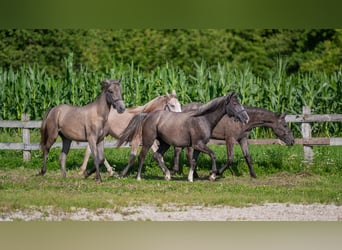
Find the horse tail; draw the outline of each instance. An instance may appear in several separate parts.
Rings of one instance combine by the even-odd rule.
[[[45,148],[48,138],[47,120],[47,118],[49,114],[52,109],[53,108],[48,108],[46,112],[43,119],[40,130],[41,135],[40,146],[42,149]]]
[[[129,123],[126,128],[119,136],[118,141],[116,147],[120,147],[123,144],[131,141],[138,136],[139,137],[141,137],[142,133],[142,127],[145,119],[148,113],[139,113],[133,117]]]

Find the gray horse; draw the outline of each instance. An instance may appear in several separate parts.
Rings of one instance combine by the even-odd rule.
[[[225,140],[227,152],[227,162],[218,172],[221,176],[225,170],[233,163],[234,147],[235,142],[238,142],[241,148],[248,166],[251,178],[257,178],[252,165],[252,160],[248,148],[248,137],[253,128],[258,127],[267,127],[272,129],[276,136],[280,139],[288,146],[294,145],[294,137],[290,128],[285,120],[286,113],[278,114],[266,109],[244,106],[250,118],[248,123],[244,124],[235,121],[231,117],[225,116],[219,121],[213,130],[211,139]],[[182,148],[175,148],[174,166],[172,173],[176,173],[179,172],[179,156]],[[200,108],[204,104],[198,103],[190,103],[182,107],[182,111],[187,111]],[[192,153],[190,147],[187,150],[187,157],[189,162],[191,161]],[[197,175],[195,171],[195,176]]]
[[[44,175],[46,172],[46,160],[51,147],[55,142],[59,134],[62,139],[62,151],[60,157],[60,161],[62,177],[66,177],[65,162],[72,141],[83,142],[88,142],[92,153],[94,157],[94,164],[96,168],[96,180],[101,181],[99,166],[104,161],[104,138],[106,135],[104,127],[107,121],[111,106],[120,113],[125,112],[125,105],[122,99],[122,93],[120,85],[120,80],[106,80],[100,84],[102,84],[102,91],[98,98],[93,102],[81,107],[63,104],[52,108],[46,113],[41,126],[41,140],[40,144],[43,152],[43,165],[38,175]]]
[[[158,111],[147,114],[145,113],[135,116],[122,134],[119,139],[118,146],[119,146],[137,136],[142,135],[142,149],[139,158],[139,164],[137,178],[140,181],[142,166],[146,155],[156,139],[160,142],[158,150],[153,155],[159,164],[163,171],[167,180],[171,179],[170,172],[166,167],[163,158],[164,153],[168,150],[170,146],[183,147],[192,147],[194,151],[189,174],[188,180],[193,182],[193,172],[195,168],[197,158],[200,152],[206,153],[211,157],[212,163],[212,173],[209,180],[215,181],[216,175],[216,158],[214,152],[206,146],[210,138],[213,129],[221,118],[226,114],[234,116],[242,122],[247,123],[249,118],[248,115],[238,100],[236,93],[231,93],[226,96],[220,97],[213,100],[203,106],[199,109],[194,111],[177,113],[172,112]]]

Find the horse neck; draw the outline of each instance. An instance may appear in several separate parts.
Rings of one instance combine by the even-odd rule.
[[[225,106],[225,97],[219,97],[208,103],[199,108],[199,110],[203,110],[196,115],[197,116],[201,116],[205,117],[212,129],[213,129],[226,113]]]
[[[108,115],[110,111],[111,104],[107,102],[106,94],[103,91],[100,95],[93,103],[96,106],[97,114],[102,117],[106,120],[108,119]]]
[[[277,119],[277,117],[275,113],[271,111],[265,109],[252,107],[246,107],[245,105],[245,110],[246,110],[248,114],[250,119],[247,125],[245,125],[247,131],[248,130],[249,130],[256,127],[267,127],[272,128],[274,123],[276,123]]]
[[[147,113],[159,110],[164,110],[166,103],[166,99],[163,97],[158,97],[156,98],[144,105],[144,107],[143,112]]]

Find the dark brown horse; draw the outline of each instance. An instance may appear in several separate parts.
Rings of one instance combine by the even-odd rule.
[[[111,106],[120,113],[125,112],[125,106],[122,97],[120,84],[120,80],[107,80],[102,83],[102,92],[95,101],[82,107],[78,107],[64,104],[54,107],[46,113],[41,126],[41,143],[40,143],[43,153],[43,165],[38,175],[44,175],[46,172],[46,164],[47,156],[51,147],[55,142],[59,134],[62,139],[62,151],[60,157],[60,161],[62,177],[66,177],[65,162],[72,141],[83,142],[88,142],[92,153],[94,157],[94,164],[96,168],[96,180],[101,181],[99,166],[104,161],[104,138],[106,134],[104,128],[107,121]]]
[[[159,96],[150,101],[144,105],[130,108],[126,108],[125,112],[119,114],[116,109],[111,109],[105,128],[108,134],[117,139],[119,136],[127,126],[130,120],[137,114],[142,112],[147,113],[159,110],[166,110],[174,112],[181,112],[181,106],[177,98],[176,91],[173,90],[171,94],[167,94],[163,96]],[[120,176],[124,177],[127,173],[130,168],[133,164],[139,147],[141,143],[141,138],[136,138],[136,140],[130,142],[131,146],[130,158],[128,163],[126,167],[122,172]],[[94,170],[94,168],[88,172],[84,171],[86,170],[87,163],[91,152],[88,144],[82,166],[81,165],[79,174],[83,174],[86,176],[90,175]],[[105,158],[104,164],[111,176],[115,173]],[[157,151],[157,146],[154,146],[152,150]]]
[[[212,173],[209,180],[215,180],[217,171],[216,166],[216,161],[214,152],[206,146],[210,138],[213,129],[224,114],[234,116],[242,122],[248,122],[248,115],[238,100],[236,93],[232,93],[225,96],[217,98],[204,105],[199,109],[194,111],[177,113],[173,112],[158,111],[147,114],[145,113],[135,116],[122,134],[119,139],[118,146],[122,145],[125,142],[129,141],[136,136],[142,135],[142,149],[139,158],[139,164],[137,178],[139,181],[141,178],[141,172],[145,156],[155,140],[158,140],[160,144],[158,150],[153,155],[165,174],[165,179],[169,180],[171,178],[169,170],[166,167],[163,158],[164,153],[168,150],[170,146],[183,147],[192,147],[194,151],[189,174],[189,181],[193,181],[193,172],[199,152],[207,153],[211,157],[212,163]]]
[[[234,148],[234,143],[238,142],[241,148],[248,166],[249,168],[250,176],[254,178],[256,177],[252,164],[251,157],[248,148],[248,137],[253,128],[258,127],[267,127],[272,129],[276,136],[280,139],[288,146],[294,145],[294,138],[292,133],[285,120],[286,113],[278,114],[266,109],[244,106],[250,118],[247,124],[238,123],[228,116],[223,116],[216,126],[213,130],[211,139],[225,140],[227,151],[227,163],[217,172],[221,175],[233,162]],[[175,173],[179,171],[179,156],[182,149],[180,148],[175,148],[175,155],[173,171],[171,172]],[[183,111],[200,108],[204,104],[197,103],[191,103],[182,107]],[[191,149],[188,147],[187,157],[190,162],[191,156]]]

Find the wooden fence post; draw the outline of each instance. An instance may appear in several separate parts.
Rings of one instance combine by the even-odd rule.
[[[312,146],[303,145],[304,158],[304,162],[308,163],[312,163],[314,155]],[[307,123],[303,122],[301,126],[302,134],[303,139],[311,139],[312,135],[311,134],[311,127],[310,123]],[[310,115],[311,114],[311,110],[310,107],[306,106],[304,106],[303,109],[303,114],[304,120],[306,115]]]
[[[31,159],[31,152],[30,150],[26,150],[26,145],[29,145],[30,143],[30,129],[28,128],[23,128],[22,131],[22,137],[24,146],[23,153],[23,160],[26,161],[30,161]],[[22,117],[22,121],[26,122],[30,120],[29,114],[23,114]]]

